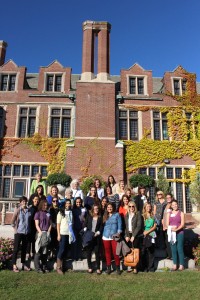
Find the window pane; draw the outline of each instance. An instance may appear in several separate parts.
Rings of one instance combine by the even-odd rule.
[[[15,181],[14,184],[13,197],[16,198],[23,196],[25,191],[25,182],[23,181]]]
[[[47,78],[47,91],[53,91],[53,76],[48,75]]]
[[[3,174],[2,173],[2,169],[3,171],[2,166],[1,164],[0,167],[0,176],[1,178]]]
[[[60,76],[56,76],[55,81],[55,91],[59,91],[60,93],[61,89],[62,76],[58,75]]]
[[[119,139],[126,140],[124,139],[128,139],[127,130],[127,120],[125,119],[119,119]]]
[[[31,173],[32,177],[36,175],[39,171],[39,166],[32,166],[32,175]]]
[[[60,118],[52,118],[51,123],[51,137],[57,137],[58,139],[59,135],[60,123]]]
[[[185,186],[185,190],[186,200],[186,213],[191,213],[192,211],[192,206],[189,195],[189,187],[187,186]]]
[[[137,78],[138,84],[138,94],[144,94],[144,79],[142,78]]]
[[[69,116],[71,116],[71,110],[69,109],[63,109],[62,111],[62,115]]]
[[[160,121],[158,120],[154,120],[154,140],[160,140]]]
[[[29,115],[35,116],[36,114],[36,108],[30,108],[29,111]]]
[[[156,119],[160,119],[160,113],[155,111],[153,111],[153,118]]]
[[[138,140],[138,120],[130,119],[130,139],[133,140]]]
[[[46,177],[47,175],[47,166],[42,166],[41,169],[41,173],[43,177]]]
[[[10,75],[9,90],[10,91],[14,91],[15,89],[15,87],[16,75]]]
[[[23,115],[27,115],[28,109],[26,108],[21,108],[20,110],[20,114]]]
[[[5,178],[4,180],[3,187],[3,197],[5,198],[9,198],[10,196],[10,179],[9,178]]]
[[[60,111],[62,110],[58,109],[52,109],[52,113],[50,114],[55,115],[60,115]]]
[[[134,118],[138,118],[138,112],[136,111],[129,111],[129,117]]]
[[[22,175],[25,176],[29,176],[30,172],[30,166],[26,165],[25,166],[24,164],[23,169]]]
[[[182,168],[175,168],[175,177],[179,179],[183,178],[182,177]]]
[[[174,175],[173,177],[173,168],[167,168],[166,171],[167,175],[167,179],[173,179]]]
[[[156,172],[155,168],[149,168],[149,176],[153,177],[155,180],[156,176]]]
[[[11,176],[11,166],[10,165],[6,165],[4,168],[4,175],[7,176]]]
[[[119,117],[127,117],[127,111],[119,111]]]
[[[176,183],[176,199],[178,203],[178,205],[181,211],[182,209],[183,211],[183,194],[182,183]]]
[[[162,123],[163,138],[163,140],[168,140],[169,139],[168,135],[168,131],[167,120],[163,120]]]
[[[21,166],[19,165],[14,165],[13,174],[15,176],[20,176],[20,174]]]
[[[20,120],[19,133],[19,137],[25,137],[26,135],[26,130],[27,118],[25,117],[21,117]]]
[[[35,120],[36,122],[35,117],[30,117],[29,120],[28,135],[29,137],[30,135],[30,137],[34,135],[35,131]]]
[[[174,94],[176,95],[180,95],[180,81],[178,80],[174,80]]]
[[[7,85],[8,79],[8,75],[2,75],[1,90],[3,91],[7,91]]]
[[[70,126],[71,120],[68,118],[63,118],[62,121],[62,135],[63,139],[65,137],[70,137]]]
[[[149,187],[149,200],[151,204],[153,204],[155,200],[155,187]]]
[[[186,91],[186,86],[187,80],[183,79],[182,82],[182,92],[185,93]]]
[[[147,173],[147,168],[140,168],[139,170],[139,174],[146,175]]]
[[[136,94],[136,78],[130,78],[129,80],[130,90],[130,94]]]

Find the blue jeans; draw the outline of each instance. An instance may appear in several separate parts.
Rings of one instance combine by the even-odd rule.
[[[174,244],[170,244],[172,253],[172,257],[174,265],[176,265],[178,264],[178,260],[179,260],[179,264],[184,266],[184,250],[183,252],[184,244],[184,234],[182,233],[176,235],[176,243]]]
[[[69,245],[69,235],[61,235],[61,239],[59,243],[59,248],[57,256],[58,259],[62,260],[64,255],[65,255],[68,249]]]

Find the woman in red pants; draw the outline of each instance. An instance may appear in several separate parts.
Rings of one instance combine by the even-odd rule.
[[[122,231],[122,222],[121,217],[118,212],[117,214],[114,209],[114,205],[110,202],[107,206],[107,209],[103,219],[104,224],[103,237],[102,236],[105,253],[107,269],[106,273],[109,275],[111,272],[111,265],[112,255],[113,255],[115,262],[116,268],[116,272],[119,276],[121,274],[120,269],[120,259],[118,255],[116,255],[116,251],[117,243],[113,238],[113,235],[120,235]]]

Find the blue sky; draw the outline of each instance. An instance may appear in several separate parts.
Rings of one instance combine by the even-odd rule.
[[[110,52],[111,62],[110,67],[112,75],[120,74],[120,69],[127,69],[137,61],[144,69],[153,70],[153,77],[162,77],[165,71],[173,71],[179,64],[189,71],[197,73],[197,80],[200,81],[200,0],[143,0],[139,1],[131,0],[78,0],[74,1],[60,0],[36,0],[32,1],[26,0],[11,0],[1,2],[0,9],[1,15],[0,40],[5,40],[8,44],[6,60],[12,59],[20,66],[26,66],[28,72],[38,72],[40,66],[46,66],[56,59],[64,66],[71,67],[74,74],[80,74],[82,62],[82,24],[85,20],[104,21],[110,22],[112,26],[111,35],[111,47]]]

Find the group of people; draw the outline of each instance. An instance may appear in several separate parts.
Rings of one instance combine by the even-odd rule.
[[[137,274],[138,270],[150,272],[155,271],[154,260],[155,247],[162,247],[166,248],[168,258],[173,259],[173,266],[172,271],[184,269],[184,254],[183,249],[184,235],[183,231],[184,225],[184,214],[179,210],[177,202],[171,194],[164,195],[162,191],[157,191],[153,206],[149,201],[144,187],[139,187],[136,196],[123,180],[117,183],[112,175],[108,176],[107,186],[103,188],[99,179],[95,179],[86,196],[82,191],[78,180],[72,180],[70,187],[66,189],[64,198],[59,197],[59,192],[57,186],[52,186],[48,195],[46,195],[46,188],[41,179],[41,174],[38,174],[35,184],[35,189],[29,199],[23,196],[19,199],[20,204],[13,214],[12,224],[15,230],[12,263],[14,272],[19,272],[16,262],[19,249],[21,249],[21,256],[22,270],[30,271],[30,267],[26,263],[26,255],[28,254],[30,259],[34,259],[35,270],[39,273],[49,272],[47,261],[52,258],[57,260],[57,274],[63,274],[63,261],[68,254],[73,260],[81,260],[83,256],[83,249],[86,254],[88,266],[88,273],[93,273],[92,253],[95,252],[96,264],[96,274],[101,274],[101,261],[105,261],[108,276],[112,271],[111,264],[114,259],[116,273],[121,274],[120,265],[123,260],[124,250],[122,245],[126,244],[126,249],[139,248],[140,252],[140,259],[138,265],[132,268],[128,267],[127,271]]]

